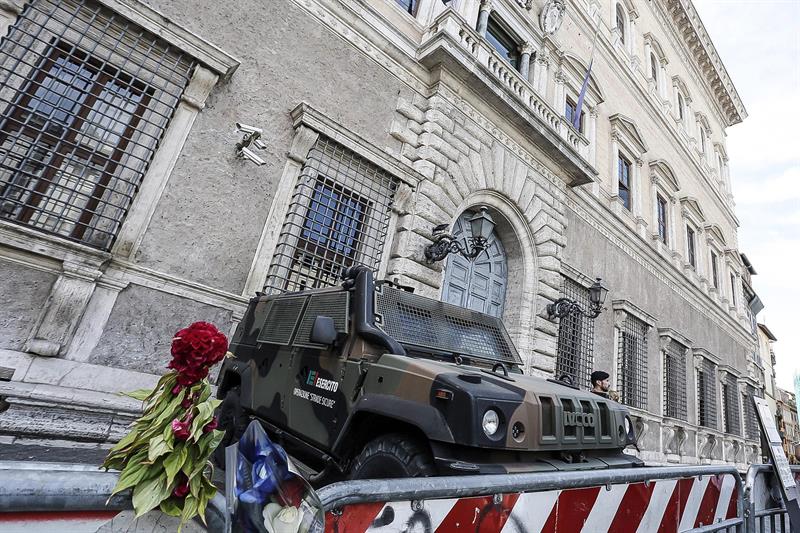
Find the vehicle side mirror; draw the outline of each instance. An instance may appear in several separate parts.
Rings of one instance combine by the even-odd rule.
[[[338,333],[335,327],[334,321],[331,317],[323,316],[317,316],[314,321],[311,333],[310,340],[313,343],[329,346],[333,344],[337,339]]]

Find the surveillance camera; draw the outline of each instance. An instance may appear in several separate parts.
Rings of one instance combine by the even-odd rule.
[[[248,159],[256,164],[260,166],[265,164],[265,161],[262,159],[255,153],[246,147],[240,148],[239,154],[240,156]]]
[[[260,135],[262,133],[262,129],[251,126],[241,123],[238,122],[234,125],[236,125],[237,129],[245,133],[256,133]]]
[[[262,150],[267,148],[267,146],[264,142],[259,139],[254,139],[253,141],[253,145],[257,148]]]

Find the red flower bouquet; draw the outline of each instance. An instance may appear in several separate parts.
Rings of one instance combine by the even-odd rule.
[[[177,332],[173,339],[171,349],[172,359],[168,365],[171,370],[161,378],[154,390],[141,390],[126,394],[144,402],[144,413],[133,425],[131,431],[111,449],[103,465],[106,469],[113,468],[121,471],[114,493],[127,489],[133,489],[133,504],[137,517],[157,507],[164,513],[181,518],[182,524],[197,515],[204,519],[205,507],[216,491],[206,472],[209,457],[222,440],[223,432],[216,430],[217,421],[213,413],[221,401],[211,398],[211,387],[207,379],[209,368],[226,357],[228,340],[214,325],[206,322],[197,322]]]

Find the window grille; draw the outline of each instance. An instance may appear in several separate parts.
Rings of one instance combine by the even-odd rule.
[[[193,69],[194,60],[111,11],[89,0],[34,0],[28,3],[0,45],[0,217],[108,251],[121,225]]]
[[[627,313],[618,334],[617,379],[621,402],[632,407],[643,409],[647,406],[647,333],[649,327],[645,322]]]
[[[737,379],[735,376],[728,374],[722,386],[723,412],[723,421],[724,425],[723,432],[736,435],[741,435],[741,431],[739,401],[739,393]]]
[[[686,347],[674,340],[670,340],[664,351],[664,412],[665,416],[686,421],[687,417],[686,372]]]
[[[335,285],[340,281],[342,268],[362,263],[377,272],[386,239],[390,216],[390,209],[400,180],[327,138],[321,137],[311,150],[298,180],[269,271],[265,288],[270,293],[301,290]]]
[[[578,313],[574,313],[560,319],[559,323],[556,368],[556,378],[566,375],[571,377],[574,384],[581,387],[590,385],[589,381],[593,366],[594,320]],[[561,296],[574,300],[584,309],[589,309],[589,290],[570,278],[562,277]]]
[[[696,375],[697,381],[698,425],[715,429],[717,428],[717,409],[716,405],[717,401],[716,388],[716,366],[710,361],[706,359],[702,359]]]
[[[745,386],[746,394],[743,409],[744,417],[745,437],[749,439],[759,439],[759,427],[756,417],[755,406],[753,400],[754,397],[761,397],[761,391],[749,384]]]

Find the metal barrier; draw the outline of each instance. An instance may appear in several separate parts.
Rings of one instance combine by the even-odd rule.
[[[326,512],[326,531],[340,533],[407,531],[445,532],[454,530],[498,533],[551,531],[561,533],[582,531],[597,532],[613,530],[623,523],[625,531],[783,533],[790,532],[788,517],[781,502],[772,468],[768,465],[752,465],[743,481],[736,468],[723,466],[652,467],[626,469],[385,480],[371,480],[340,482],[321,488],[318,492]],[[64,464],[0,462],[0,513],[119,511],[131,509],[130,493],[126,491],[107,501],[119,474],[90,467]],[[207,507],[208,531],[223,531],[226,508],[224,497],[219,493]],[[792,467],[795,477],[800,483],[800,467]]]
[[[535,533],[541,531],[570,532],[584,531],[599,532],[611,530],[646,531],[745,532],[742,478],[734,467],[719,466],[655,467],[605,470],[385,480],[371,480],[340,482],[322,488],[318,492],[326,512],[326,531],[340,533],[411,531],[446,532],[456,530],[511,533],[516,532]]]
[[[57,463],[39,463],[8,461],[0,461],[0,512],[8,516],[12,513],[24,518],[49,513],[58,513],[59,518],[69,521],[70,513],[79,518],[79,514],[92,511],[105,511],[108,516],[98,516],[101,522],[112,517],[118,512],[132,509],[131,494],[129,490],[110,497],[120,473],[113,471],[105,472],[95,466]],[[225,502],[223,496],[218,493],[210,503],[205,514],[209,531],[223,531]]]
[[[747,533],[788,533],[792,531],[789,521],[788,514],[781,500],[780,490],[771,465],[751,465],[746,475],[744,487],[744,497],[746,528]],[[800,487],[800,466],[793,466],[791,469]]]

